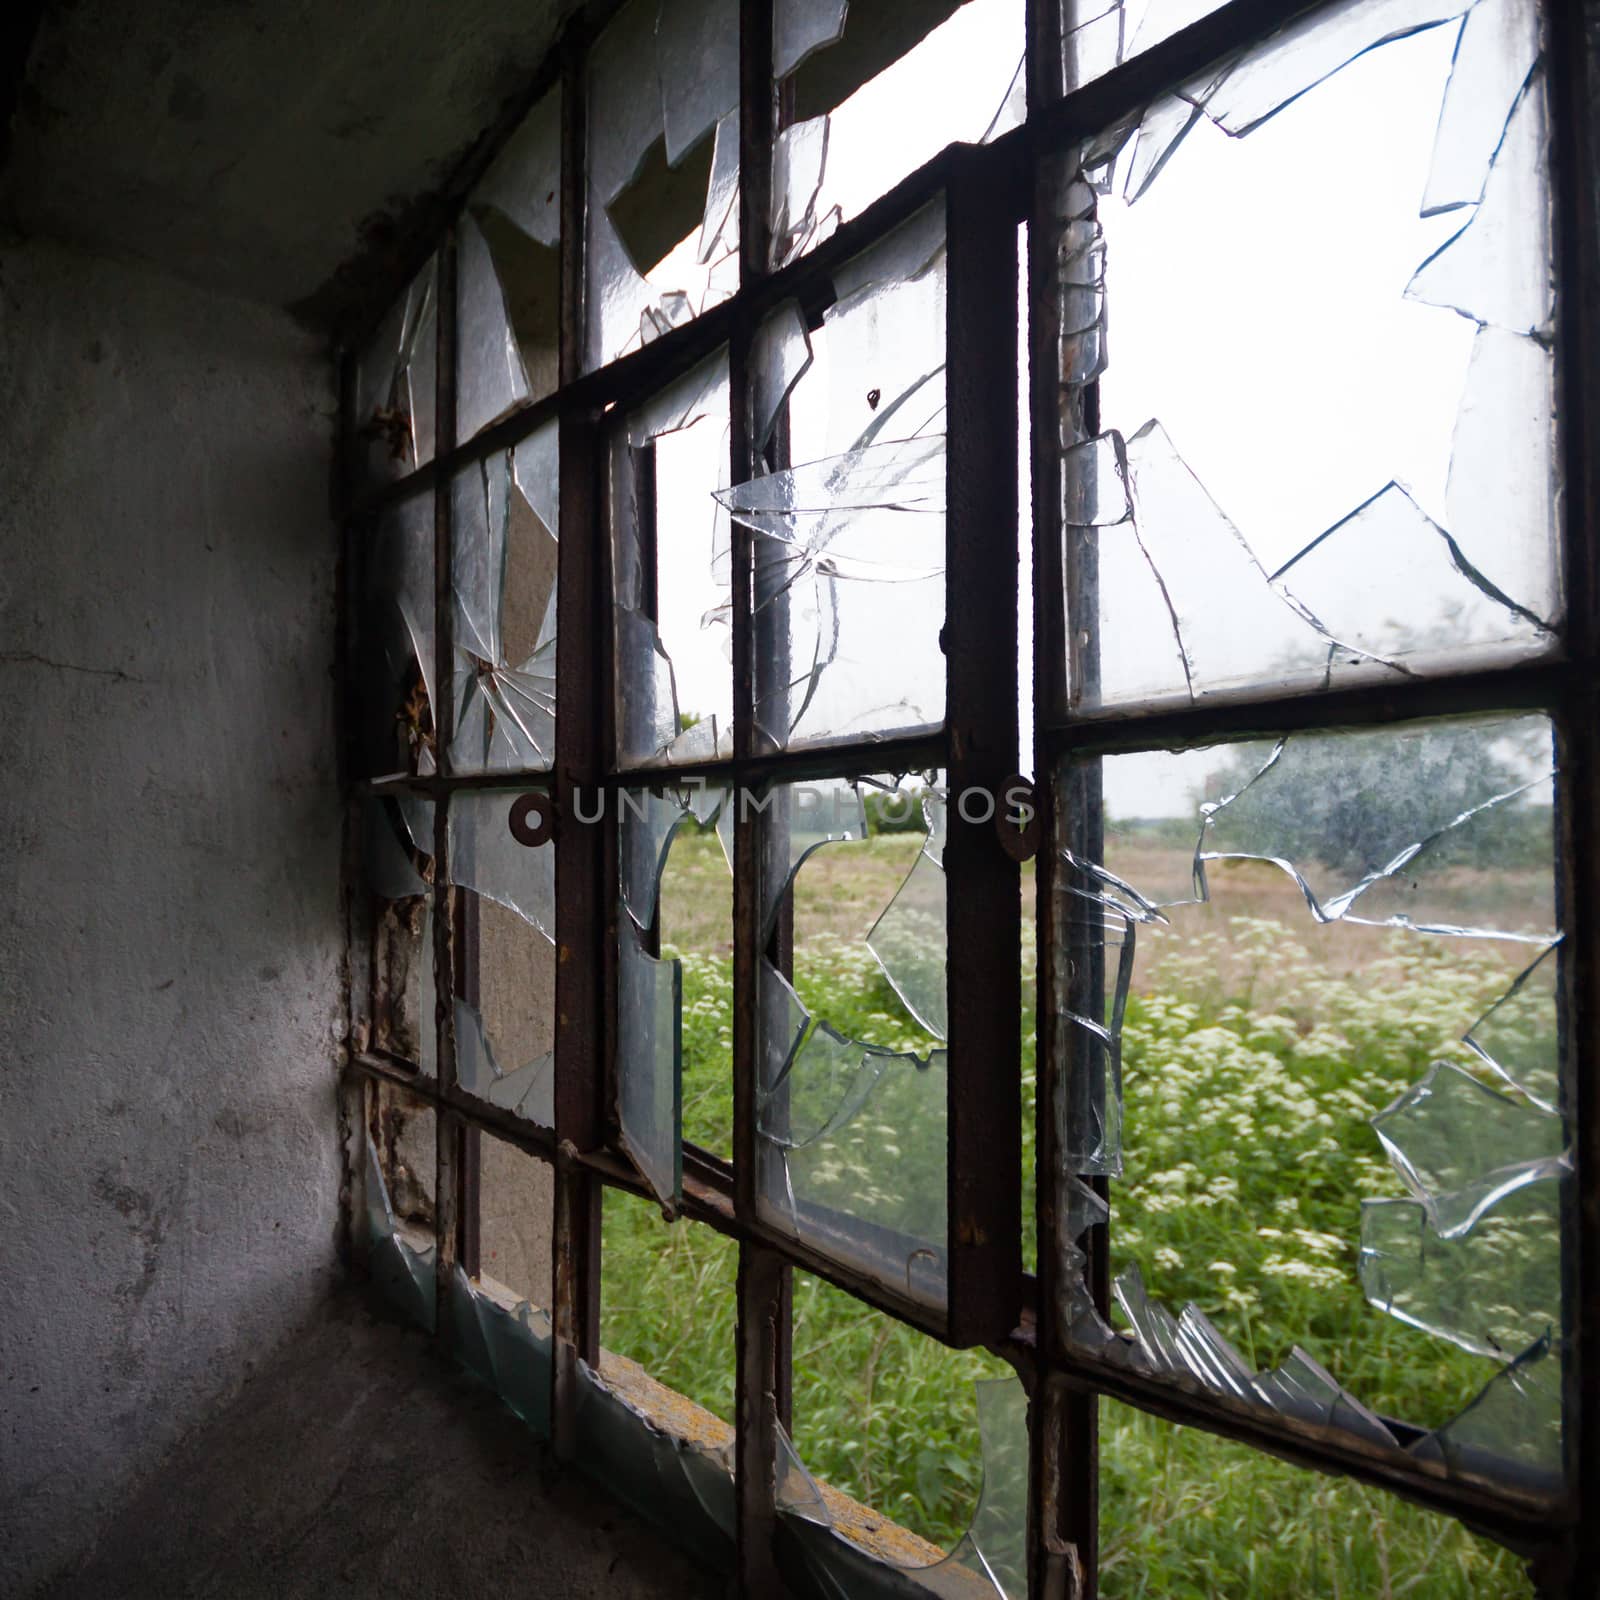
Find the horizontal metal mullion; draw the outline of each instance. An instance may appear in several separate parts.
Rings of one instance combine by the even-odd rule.
[[[945,732],[910,737],[786,750],[749,757],[731,757],[710,762],[634,768],[606,775],[601,781],[607,789],[669,787],[699,781],[710,787],[739,785],[753,790],[765,783],[801,782],[809,778],[853,778],[881,772],[897,773],[941,768],[947,764],[948,744]]]
[[[525,791],[533,789],[550,790],[555,787],[555,777],[550,769],[473,773],[450,775],[437,774],[419,775],[398,774],[359,781],[357,788],[359,794],[372,797],[407,794],[434,798],[456,791],[514,790]]]
[[[1398,1452],[1365,1442],[1336,1427],[1320,1427],[1243,1405],[1233,1406],[1215,1396],[1192,1394],[1165,1380],[1116,1368],[1070,1351],[1050,1367],[1075,1388],[1113,1398],[1157,1418],[1249,1446],[1299,1466],[1356,1479],[1434,1511],[1457,1517],[1483,1533],[1518,1550],[1530,1551],[1559,1543],[1574,1518],[1571,1509],[1563,1503],[1458,1478],[1446,1479]]]
[[[349,1071],[397,1085],[414,1098],[457,1117],[462,1122],[486,1132],[549,1164],[555,1161],[556,1141],[554,1133],[458,1088],[442,1090],[434,1077],[406,1068],[389,1059],[366,1052],[351,1056]]]
[[[1424,718],[1555,709],[1579,678],[1579,667],[1568,660],[1337,690],[1201,703],[1146,713],[1114,713],[1041,724],[1041,738],[1051,756],[1125,753],[1201,745],[1295,732],[1394,723]]]

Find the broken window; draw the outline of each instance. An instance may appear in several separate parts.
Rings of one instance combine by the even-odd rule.
[[[1512,1593],[1526,1556],[1551,1590],[1578,1561],[1582,1368],[1596,1311],[1578,1292],[1597,1180],[1580,1166],[1592,720],[1582,641],[1596,636],[1590,495],[1561,481],[1589,403],[1578,321],[1592,174],[1566,12],[1527,0],[1341,0],[1279,20],[1207,0],[775,4],[632,0],[568,34],[551,88],[474,172],[444,238],[421,240],[346,359],[352,864],[370,895],[352,922],[350,1219],[379,1283],[530,1423],[749,1592],[1117,1595],[1152,1588]]]
[[[457,438],[468,439],[522,405],[551,394],[557,386],[560,237],[560,95],[554,91],[539,102],[512,135],[468,201],[459,226],[457,272],[459,297],[456,370]]]
[[[1335,7],[1168,97],[1066,159],[1060,172],[1056,317],[1063,362],[1062,517],[1067,564],[1082,573],[1066,692],[1079,713],[1239,695],[1262,687],[1333,688],[1526,660],[1555,649],[1562,612],[1555,533],[1553,327],[1545,78],[1533,6],[1499,1],[1489,8]],[[1214,360],[1215,326],[1271,328]],[[1203,231],[1228,247],[1188,252],[1178,281],[1169,271],[1174,252]],[[1080,395],[1092,383],[1098,417],[1091,431]]]
[[[588,315],[584,366],[594,368],[642,346],[729,296],[738,285],[738,166],[739,10],[725,0],[631,0],[601,36],[590,58],[586,280]]]
[[[1091,857],[1067,847],[1055,917],[1073,972],[1058,1000],[1066,1024],[1068,1206],[1108,1233],[1115,1315],[1109,1322],[1091,1306],[1080,1274],[1067,1277],[1071,1336],[1104,1359],[1392,1446],[1451,1470],[1549,1491],[1560,1484],[1561,1209],[1573,1166],[1561,1112],[1556,997],[1535,975],[1561,937],[1553,916],[1553,753],[1549,724],[1540,717],[1292,735],[1271,743],[1097,758],[1103,838]],[[1111,1177],[1110,1204],[1081,1184],[1092,1175]]]

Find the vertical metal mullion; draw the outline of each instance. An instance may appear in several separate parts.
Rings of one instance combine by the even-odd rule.
[[[1020,889],[1018,867],[1003,847],[997,818],[1006,806],[1005,785],[1017,766],[1017,276],[1015,202],[966,152],[953,168],[947,195],[948,280],[946,297],[947,475],[945,650],[950,811],[944,857],[949,928],[962,933],[948,960],[948,1334],[957,1345],[991,1342],[1008,1336],[1018,1315],[1021,1277]]]
[[[791,1270],[774,1251],[741,1240],[737,1281],[735,1486],[736,1490],[736,1568],[739,1593],[752,1596],[782,1593],[775,1561],[777,1432],[780,1417],[787,1422],[790,1373]],[[733,1139],[736,1213],[747,1221],[755,1217],[758,1180],[756,1114],[760,1029],[759,941],[763,880],[760,826],[735,790],[734,904]],[[749,0],[740,7],[740,287],[747,290],[768,272],[771,160],[776,104],[772,73],[772,0]],[[754,535],[735,522],[731,525],[735,753],[744,758],[755,752],[756,660],[753,635]],[[743,316],[730,345],[730,482],[748,481],[758,470],[752,427],[753,376],[749,364],[757,325]]]
[[[475,1125],[463,1123],[458,1190],[459,1202],[459,1250],[461,1267],[469,1278],[477,1278],[481,1270],[481,1219],[482,1131]],[[481,905],[477,894],[464,891],[454,896],[454,995],[476,1010],[481,1008],[480,966],[481,940]]]
[[[1558,337],[1556,347],[1562,476],[1565,487],[1563,536],[1568,652],[1567,683],[1558,730],[1559,912],[1563,1057],[1567,1064],[1563,1106],[1576,1155],[1576,1194],[1563,1209],[1563,1407],[1568,1496],[1578,1509],[1600,1504],[1600,916],[1600,529],[1600,404],[1594,391],[1600,363],[1600,222],[1595,195],[1600,166],[1600,125],[1592,106],[1600,85],[1600,6],[1590,0],[1582,6],[1554,3],[1545,6],[1555,139],[1552,181],[1557,220]],[[1586,1592],[1600,1566],[1600,1521],[1582,1515],[1562,1558],[1536,1574],[1543,1595]]]
[[[577,1362],[599,1363],[601,1186],[571,1158],[600,1143],[603,1080],[605,935],[605,829],[577,823],[579,791],[595,795],[602,772],[602,534],[597,503],[600,463],[597,416],[563,407],[559,422],[558,656],[555,783],[557,943],[555,1055],[555,1128],[557,1143],[553,1221],[553,1360],[552,1430],[557,1453],[569,1460],[577,1451],[576,1419],[581,1392]],[[585,316],[584,283],[587,101],[585,49],[568,38],[562,76],[559,380],[565,388],[582,370]]]
[[[1035,167],[1029,229],[1030,391],[1034,549],[1034,774],[1043,809],[1040,847],[1035,864],[1037,951],[1036,1005],[1035,1206],[1039,1300],[1037,1311],[1039,1370],[1030,1410],[1029,1594],[1036,1600],[1092,1600],[1098,1592],[1098,1397],[1063,1380],[1058,1366],[1066,1346],[1063,1217],[1059,1206],[1064,1168],[1062,1138],[1068,1066],[1063,1059],[1069,1028],[1056,1001],[1055,977],[1066,958],[1057,919],[1067,807],[1039,729],[1066,697],[1069,597],[1062,524],[1062,410],[1061,363],[1055,303],[1056,247],[1060,158],[1045,154]],[[1034,116],[1070,87],[1060,0],[1032,0],[1027,10],[1028,104]]]
[[[448,1314],[454,1269],[461,1256],[464,1176],[466,1168],[465,1128],[441,1103],[436,1109],[435,1227],[436,1231],[435,1275],[437,1330],[448,1343],[452,1324]],[[437,1080],[442,1093],[456,1086],[454,1015],[454,924],[449,859],[449,796],[441,793],[436,800],[434,814],[434,879],[432,884],[437,1044]],[[436,769],[443,773],[453,731],[450,677],[453,663],[452,542],[452,497],[450,476],[441,473],[434,483],[435,539],[435,656],[433,720]],[[440,245],[437,274],[435,448],[441,456],[456,443],[457,251],[453,227]]]

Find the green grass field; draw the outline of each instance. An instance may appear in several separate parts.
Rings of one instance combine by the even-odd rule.
[[[1137,1259],[1152,1293],[1174,1308],[1193,1298],[1249,1360],[1266,1367],[1300,1342],[1370,1407],[1431,1427],[1449,1418],[1496,1370],[1494,1364],[1404,1326],[1367,1305],[1355,1276],[1360,1197],[1403,1194],[1367,1120],[1440,1056],[1468,1060],[1458,1038],[1508,982],[1521,951],[1485,941],[1439,941],[1389,931],[1309,928],[1275,880],[1244,873],[1228,895],[1142,947],[1124,1035],[1127,1171],[1114,1185],[1112,1237],[1118,1266]],[[1310,1473],[1107,1402],[1102,1408],[1102,1592],[1109,1596],[1512,1596],[1532,1593],[1515,1558],[1453,1523],[1362,1487]],[[818,1476],[945,1547],[969,1520],[982,1477],[971,1380],[1007,1371],[984,1352],[953,1352],[799,1273],[794,1318],[794,1428],[801,1456]],[[665,1225],[653,1206],[608,1193],[605,1219],[603,1341],[730,1421],[734,1362],[734,1248],[707,1228]],[[802,873],[796,903],[796,985],[812,1010],[847,1035],[891,1048],[925,1050],[930,1042],[905,1012],[864,946],[866,929],[897,888],[921,840],[908,834],[827,848]],[[685,1134],[724,1154],[730,1139],[731,890],[716,840],[692,835],[675,843],[663,892],[663,949],[683,957]],[[893,1141],[897,1169],[942,1178],[942,1137],[919,1156],[917,1127],[897,1124],[894,1100],[873,1101],[838,1138],[847,1170],[853,1137],[867,1166]],[[1024,1147],[1031,1171],[1034,1025],[1031,950],[1024,952]]]

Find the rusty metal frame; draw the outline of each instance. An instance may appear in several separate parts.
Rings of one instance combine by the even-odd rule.
[[[1247,699],[1145,715],[1052,716],[1069,648],[1062,601],[1092,591],[1094,572],[1065,562],[1059,538],[1059,393],[1042,327],[1030,329],[1035,712],[1033,768],[1050,825],[1034,866],[1038,898],[1037,1278],[1021,1273],[1020,1081],[995,1066],[1018,1057],[1019,874],[992,830],[952,815],[945,862],[968,939],[950,967],[949,1306],[941,1317],[758,1217],[755,1104],[763,838],[754,821],[740,821],[735,837],[734,1163],[686,1148],[681,1214],[738,1240],[736,1559],[741,1593],[777,1593],[775,1431],[788,1420],[790,1281],[796,1265],[952,1344],[984,1343],[1013,1363],[1030,1389],[1030,1595],[1091,1600],[1096,1591],[1099,1395],[1319,1470],[1349,1475],[1461,1520],[1531,1557],[1544,1595],[1588,1593],[1600,1568],[1600,1523],[1575,1516],[1600,1490],[1600,1090],[1600,395],[1600,233],[1595,179],[1600,170],[1600,0],[1541,0],[1550,36],[1561,317],[1558,345],[1568,632],[1562,661],[1320,695]],[[771,74],[772,0],[740,7],[740,282],[734,299],[595,372],[583,370],[588,48],[621,5],[593,0],[571,20],[546,68],[461,167],[440,213],[437,368],[435,459],[404,478],[364,493],[345,483],[346,568],[356,571],[375,516],[406,497],[432,493],[435,531],[436,745],[442,759],[450,738],[452,477],[558,420],[560,463],[557,727],[552,771],[352,779],[349,834],[362,797],[408,792],[435,800],[433,923],[439,1068],[433,1080],[369,1047],[363,984],[351,985],[351,1086],[392,1082],[436,1110],[438,1288],[443,1301],[454,1264],[477,1269],[476,1153],[481,1129],[554,1166],[553,1427],[558,1453],[574,1453],[579,1361],[598,1362],[602,1189],[646,1190],[616,1144],[613,1114],[615,830],[557,825],[556,1126],[542,1129],[463,1091],[455,1079],[452,995],[474,998],[474,898],[448,888],[450,794],[520,785],[550,790],[558,822],[594,791],[696,777],[751,786],[944,766],[951,789],[999,790],[1020,764],[1016,708],[1016,225],[1047,212],[1051,155],[1132,115],[1172,85],[1318,5],[1309,0],[1234,0],[1080,89],[1061,81],[1060,0],[1027,0],[1029,120],[988,147],[947,149],[789,267],[768,270],[770,152],[790,108]],[[1094,797],[1050,782],[1064,758],[1483,711],[1549,711],[1561,740],[1559,893],[1566,932],[1563,1006],[1574,1077],[1579,1194],[1566,1221],[1569,1506],[1555,1509],[1505,1488],[1439,1478],[1389,1451],[1107,1366],[1071,1348],[1060,1323],[1059,1116],[1070,1051],[1047,986],[1062,957],[1048,913],[1056,887],[1056,841],[1098,826]],[[947,718],[939,733],[772,753],[757,743],[753,534],[733,527],[734,753],[728,760],[618,771],[614,760],[607,440],[619,417],[725,346],[729,359],[732,482],[787,463],[786,427],[764,464],[751,443],[749,354],[760,322],[784,300],[826,305],[835,269],[942,194],[948,222]],[[455,220],[471,187],[540,94],[562,92],[559,387],[467,441],[455,439]],[[1053,269],[1043,229],[1034,229],[1028,259],[1029,305],[1041,306]],[[1105,1303],[1108,1252],[1090,1236],[1090,1290]],[[362,907],[348,914],[354,960],[370,957]],[[1099,430],[1092,386],[1075,425]],[[346,416],[354,358],[344,357]]]

